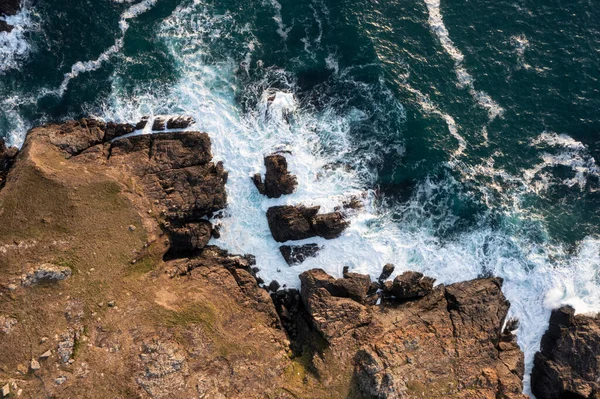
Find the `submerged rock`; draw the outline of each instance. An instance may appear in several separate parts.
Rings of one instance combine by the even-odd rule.
[[[34,269],[30,269],[28,273],[22,276],[21,284],[26,287],[37,284],[48,282],[57,282],[61,280],[64,280],[71,276],[72,272],[70,268],[65,266],[58,266],[50,264],[43,264]]]
[[[295,191],[297,184],[296,176],[292,175],[288,170],[287,159],[282,155],[276,154],[265,157],[264,162],[266,169],[265,179],[264,184],[259,173],[253,176],[253,180],[260,193],[265,195],[270,198],[278,198],[286,194],[290,194]]]
[[[337,212],[317,215],[320,208],[319,206],[311,207],[284,205],[269,208],[267,212],[267,218],[272,235],[275,240],[279,242],[283,242],[291,240],[300,240],[317,236],[320,236],[327,239],[332,239],[338,237],[348,224],[341,213]]]
[[[531,378],[533,392],[537,398],[552,399],[572,398],[585,399],[595,399],[600,397],[600,315],[589,316],[583,315],[575,315],[574,309],[568,305],[552,311],[548,329],[542,338],[541,349],[535,356],[534,365]]]
[[[316,256],[318,252],[321,248],[318,244],[306,244],[304,245],[294,246],[284,245],[280,247],[280,251],[287,263],[291,266],[303,263],[307,258]]]

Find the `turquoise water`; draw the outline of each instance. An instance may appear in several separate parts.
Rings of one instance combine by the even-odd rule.
[[[112,120],[135,121],[145,114],[186,113],[197,118],[196,128],[207,131],[213,139],[215,156],[231,170],[229,207],[224,214],[223,237],[216,243],[237,252],[255,253],[262,278],[296,287],[298,272],[317,266],[339,274],[344,265],[377,276],[384,262],[396,263],[398,272],[416,268],[446,283],[487,275],[501,275],[505,280],[504,292],[513,304],[511,312],[522,320],[517,336],[530,366],[551,308],[569,302],[581,312],[600,311],[600,170],[596,161],[600,156],[600,31],[600,9],[591,1],[456,1],[452,0],[388,1],[209,1],[205,0],[81,1],[49,0],[26,5],[24,13],[12,19],[18,29],[0,38],[6,56],[0,62],[0,135],[19,146],[28,128],[38,124],[90,115]],[[305,202],[331,209],[352,194],[363,196],[367,208],[352,217],[352,226],[340,240],[323,242],[323,253],[299,267],[290,268],[281,260],[264,219],[264,211],[273,204]],[[291,149],[290,166],[299,177],[299,191],[286,199],[270,200],[259,197],[248,177],[262,168],[262,155],[281,148]]]

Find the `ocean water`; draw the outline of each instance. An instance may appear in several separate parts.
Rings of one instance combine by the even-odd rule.
[[[231,175],[227,186],[230,203],[222,216],[222,238],[213,242],[234,252],[255,254],[262,279],[297,288],[299,272],[316,266],[340,276],[344,265],[377,278],[384,263],[395,263],[397,273],[416,269],[445,284],[490,275],[504,277],[504,293],[512,304],[509,316],[519,318],[518,341],[526,356],[525,392],[529,392],[529,372],[552,308],[569,303],[580,312],[600,311],[600,138],[600,10],[591,0],[473,0],[469,2],[450,0],[309,0],[302,2],[278,0],[237,1],[233,0],[51,0],[26,3],[23,11],[9,21],[18,27],[9,34],[0,33],[0,136],[20,146],[28,129],[38,124],[89,115],[108,120],[136,121],[144,115],[183,114],[195,116],[195,128],[210,133],[215,159],[223,160]],[[317,257],[293,268],[285,264],[267,226],[265,212],[273,204],[319,204],[327,212],[354,195],[362,199],[365,208],[351,215],[351,226],[338,240],[310,239],[324,247]],[[289,150],[288,162],[299,183],[297,193],[274,200],[259,195],[249,177],[264,170],[263,156],[277,150]]]

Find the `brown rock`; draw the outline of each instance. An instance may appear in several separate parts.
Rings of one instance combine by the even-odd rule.
[[[490,398],[526,398],[522,393],[523,357],[511,335],[500,333],[509,306],[500,289],[501,281],[494,279],[481,279],[453,285],[446,287],[438,286],[427,296],[377,313],[373,316],[382,324],[385,331],[378,339],[370,339],[356,355],[356,378],[363,394],[379,398]]]
[[[536,353],[532,375],[532,391],[538,398],[551,399],[573,398],[594,399],[600,397],[600,383],[598,379],[600,375],[600,315],[589,316],[583,315],[575,315],[574,309],[568,305],[553,311],[550,318],[550,324],[542,340],[540,352]]]
[[[278,198],[286,194],[290,194],[294,192],[297,185],[297,178],[289,172],[286,158],[282,155],[276,154],[265,157],[264,162],[266,169],[265,180],[263,184],[260,174],[254,175],[253,180],[260,193],[265,195],[270,198]]]
[[[395,269],[395,266],[392,264],[385,264],[383,268],[382,272],[378,279],[379,283],[381,284],[391,276]]]
[[[13,165],[17,156],[19,151],[16,147],[7,147],[3,139],[0,137],[0,189],[4,184],[9,171]]]
[[[394,278],[391,294],[398,300],[410,299],[422,297],[430,293],[433,289],[433,284],[435,280],[428,277],[424,277],[423,274],[416,272],[406,272]]]

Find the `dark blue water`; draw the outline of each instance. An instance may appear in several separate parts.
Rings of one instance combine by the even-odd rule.
[[[418,269],[446,283],[489,274],[505,277],[505,291],[522,323],[518,338],[530,364],[551,307],[570,302],[580,311],[600,311],[600,170],[595,159],[600,158],[600,10],[593,1],[503,0],[339,1],[265,1],[153,0],[122,2],[106,0],[51,0],[27,4],[14,32],[0,39],[5,57],[0,70],[0,135],[19,145],[29,128],[41,123],[89,115],[132,122],[146,114],[183,113],[195,115],[198,128],[208,131],[215,143],[215,152],[232,171],[229,206],[221,245],[233,250],[256,253],[263,275],[295,286],[297,272],[283,265],[263,219],[264,210],[275,202],[258,198],[246,177],[261,168],[262,155],[282,146],[292,149],[291,164],[301,180],[299,192],[281,202],[310,202],[332,207],[347,195],[366,194],[367,209],[353,219],[350,232],[304,267],[324,267],[335,273],[345,265],[377,276],[383,262],[396,262],[399,270]]]

